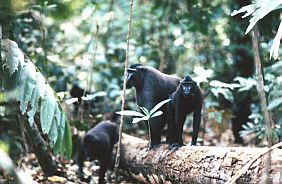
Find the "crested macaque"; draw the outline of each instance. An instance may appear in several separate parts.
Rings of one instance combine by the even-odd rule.
[[[79,103],[81,101],[81,97],[82,97],[84,93],[84,89],[82,89],[79,85],[75,83],[75,85],[74,83],[70,91],[70,93],[71,97],[76,98],[78,98]]]
[[[79,168],[78,174],[80,179],[84,179],[83,166],[83,162],[88,158],[91,160],[98,160],[99,162],[100,167],[99,174],[99,183],[105,183],[105,174],[107,170],[108,169],[113,170],[114,166],[114,162],[112,159],[112,155],[114,144],[117,143],[118,139],[118,127],[114,122],[108,121],[102,121],[93,128],[88,131],[85,135],[82,141],[79,155],[78,156],[78,160],[77,160]]]
[[[168,99],[169,95],[174,92],[178,85],[181,79],[177,77],[170,75],[164,74],[152,67],[146,66],[139,64],[135,64],[130,66],[127,70],[126,86],[129,88],[134,87],[136,90],[136,97],[137,103],[139,107],[144,107],[150,110],[157,104],[163,100]],[[152,118],[150,121],[151,138],[149,148],[153,148],[161,143],[161,133],[164,127],[167,122],[167,108],[165,104],[161,109],[164,113],[160,116]]]
[[[203,96],[200,89],[197,85],[195,81],[192,80],[190,76],[186,76],[180,83],[175,92],[170,95],[171,100],[168,104],[169,119],[168,128],[168,136],[170,140],[169,143],[169,148],[177,147],[183,145],[183,141],[182,136],[184,123],[187,115],[193,112],[193,127],[192,140],[191,145],[196,145],[201,119],[201,112],[203,101]]]
[[[77,113],[79,109],[79,107],[80,105],[82,100],[81,97],[82,97],[84,93],[84,89],[83,89],[77,84],[75,83],[71,86],[73,87],[69,90],[71,91],[69,92],[71,97],[74,98],[78,98],[78,101],[74,102],[74,108],[76,109],[74,109]]]

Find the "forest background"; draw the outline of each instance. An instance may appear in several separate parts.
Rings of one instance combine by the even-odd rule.
[[[133,2],[132,27],[130,41],[129,64],[140,63],[154,67],[167,74],[175,74],[182,77],[188,74],[199,84],[205,96],[200,136],[200,144],[221,146],[234,145],[234,142],[248,146],[258,146],[267,145],[266,139],[267,133],[258,97],[251,34],[244,34],[249,23],[239,15],[231,17],[231,12],[251,3],[244,0],[217,0],[211,1],[199,0],[175,1],[171,0],[159,1],[138,0]],[[32,61],[48,82],[60,99],[71,129],[87,130],[105,118],[120,110],[123,78],[129,5],[127,0],[114,1],[92,0],[78,1],[80,0],[47,1],[1,0],[0,21],[4,39],[8,38],[16,42],[18,46]],[[281,17],[280,12],[276,10],[271,12],[258,23],[260,54],[266,94],[269,110],[274,123],[272,137],[274,143],[282,139],[282,116],[281,112],[282,94],[281,60],[269,60],[269,50],[277,31]],[[6,104],[1,100],[0,118],[0,139],[10,146],[10,156],[16,159],[23,150],[19,124],[15,123],[13,125],[5,123],[6,118],[14,121],[13,113],[7,113]],[[70,97],[69,92],[73,85],[78,85],[92,95],[84,102],[89,106],[84,109],[83,118],[74,110],[75,106],[69,102]],[[126,118],[123,132],[146,138],[147,132],[145,124],[131,124],[130,118]],[[134,97],[134,90],[128,90],[126,97],[126,108],[138,110]],[[191,128],[191,118],[188,118],[185,127],[186,143],[190,142]]]

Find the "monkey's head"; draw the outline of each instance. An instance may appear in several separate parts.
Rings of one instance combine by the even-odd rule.
[[[84,88],[83,90],[77,83],[74,83],[70,91],[70,93],[71,97],[75,98],[79,98],[83,96],[84,92]]]
[[[196,82],[192,80],[190,76],[186,76],[183,80],[180,81],[181,89],[183,93],[183,96],[186,97],[193,96],[195,94]]]
[[[126,85],[127,88],[136,87],[140,87],[142,85],[143,77],[143,71],[142,73],[143,66],[140,64],[133,64],[135,65],[131,65],[127,70]]]

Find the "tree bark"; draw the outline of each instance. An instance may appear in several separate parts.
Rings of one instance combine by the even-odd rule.
[[[261,63],[259,47],[259,43],[258,38],[259,38],[258,34],[259,34],[257,26],[255,26],[251,32],[252,40],[254,55],[255,68],[255,72],[257,83],[257,89],[262,113],[265,123],[266,132],[268,144],[268,147],[271,147],[273,143],[272,136],[273,138],[273,129],[274,125],[272,120],[271,115],[267,108],[268,104],[266,96],[264,89],[264,81],[262,68]],[[269,173],[268,173],[270,165],[271,159],[270,153],[268,153],[268,157],[267,158],[268,160],[265,164],[265,173],[264,173],[266,177],[264,177],[263,183],[269,183],[268,180]]]
[[[34,152],[41,168],[46,177],[60,174],[57,169],[57,166],[50,153],[45,142],[41,136],[39,131],[35,123],[34,123],[32,127],[31,128],[27,121],[22,123],[24,124],[24,126],[27,131],[27,135],[32,145],[33,152]]]
[[[169,151],[164,143],[158,148],[148,151],[148,141],[143,140],[138,138],[123,134],[123,143],[120,164],[120,171],[144,183],[194,183],[224,183],[241,169],[246,163],[259,154],[266,151],[269,148],[228,147],[189,146],[184,146],[176,150]],[[262,180],[262,172],[266,158],[266,155],[261,155],[237,181],[237,183],[260,183]],[[270,183],[282,183],[282,149],[277,149],[271,152],[271,158]]]

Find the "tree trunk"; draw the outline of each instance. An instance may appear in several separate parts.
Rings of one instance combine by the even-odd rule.
[[[60,174],[57,170],[57,166],[50,153],[45,142],[41,136],[39,131],[35,123],[34,123],[32,127],[30,127],[30,126],[27,121],[22,123],[24,124],[26,131],[27,129],[27,135],[32,145],[33,152],[35,153],[36,157],[37,158],[42,170],[46,177]]]
[[[122,172],[144,183],[224,183],[232,176],[238,172],[249,161],[261,153],[266,151],[269,148],[228,147],[218,147],[196,146],[184,146],[176,150],[169,151],[166,144],[162,145],[158,148],[148,151],[148,141],[123,134],[123,142],[120,166]],[[262,180],[262,171],[266,157],[265,155],[261,155],[237,181],[237,183],[260,183]],[[272,159],[270,173],[270,183],[282,183],[282,149],[277,149],[271,152]]]

